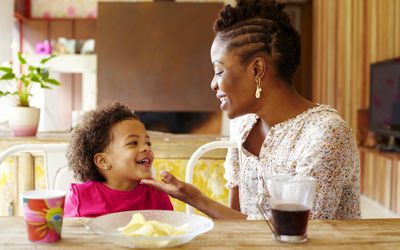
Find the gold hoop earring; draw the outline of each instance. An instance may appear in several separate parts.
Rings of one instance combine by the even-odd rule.
[[[256,85],[257,83],[255,95],[256,99],[259,99],[261,95],[262,90],[260,84],[261,86],[261,82],[259,78],[257,79],[256,80]]]

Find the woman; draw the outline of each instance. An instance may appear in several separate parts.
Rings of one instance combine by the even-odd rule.
[[[213,218],[261,218],[256,204],[258,195],[262,189],[261,175],[290,174],[315,177],[317,181],[315,201],[311,213],[312,219],[343,219],[358,218],[360,214],[359,160],[355,140],[350,128],[339,116],[333,108],[313,103],[299,95],[295,90],[292,81],[293,76],[300,62],[300,38],[295,29],[291,26],[289,16],[283,11],[284,5],[273,1],[251,0],[238,0],[235,7],[228,5],[222,9],[214,27],[216,35],[211,48],[211,59],[216,73],[210,85],[221,103],[220,108],[226,112],[231,120],[231,139],[237,142],[238,148],[228,150],[225,165],[226,186],[230,189],[230,208],[209,199],[193,186],[178,180],[167,172],[163,172],[164,183],[153,180],[143,180],[142,183],[152,185],[189,204]],[[269,205],[264,203],[264,208],[269,211]]]

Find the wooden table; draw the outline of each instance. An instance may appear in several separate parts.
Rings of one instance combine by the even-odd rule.
[[[215,227],[209,232],[196,238],[187,244],[179,247],[169,249],[245,249],[353,249],[361,249],[365,250],[370,249],[400,249],[400,219],[379,219],[373,220],[331,221],[311,221],[309,227],[309,241],[302,244],[290,244],[275,242],[264,221],[215,220]],[[22,217],[0,217],[0,249],[93,249],[97,250],[102,249],[126,249],[114,245],[99,235],[93,233],[85,228],[85,222],[88,220],[84,218],[64,219],[62,240],[52,244],[36,243],[32,243],[27,240],[24,222]]]

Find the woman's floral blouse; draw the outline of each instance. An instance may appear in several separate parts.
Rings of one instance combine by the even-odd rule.
[[[225,178],[227,182],[226,187],[231,188],[238,186],[241,212],[247,215],[249,219],[260,219],[261,215],[257,208],[258,194],[262,193],[263,188],[262,173],[266,176],[281,174],[287,174],[316,177],[317,183],[314,203],[311,213],[311,219],[348,219],[360,217],[360,168],[358,152],[353,134],[350,127],[340,117],[335,110],[325,105],[319,105],[287,121],[273,126],[267,133],[258,157],[248,152],[242,145],[259,117],[254,114],[245,115],[232,120],[230,129],[231,139],[237,142],[237,148],[229,148],[225,163]],[[264,208],[270,214],[269,204],[264,204]]]

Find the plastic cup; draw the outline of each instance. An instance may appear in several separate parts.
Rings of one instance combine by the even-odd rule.
[[[22,202],[23,210],[27,231],[28,239],[33,242],[49,243],[57,241],[61,239],[62,224],[63,218],[63,212],[66,192],[58,190],[35,190],[29,191],[20,194]]]

